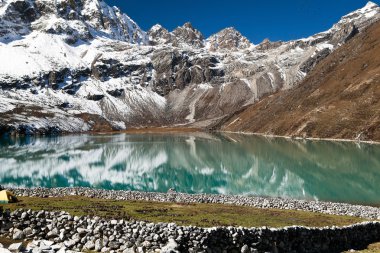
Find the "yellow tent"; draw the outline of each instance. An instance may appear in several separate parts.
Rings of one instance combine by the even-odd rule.
[[[0,191],[0,203],[12,203],[17,202],[17,198],[10,192],[5,190],[1,190],[3,191]]]

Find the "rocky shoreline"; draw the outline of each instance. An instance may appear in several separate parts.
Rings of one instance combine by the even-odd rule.
[[[225,130],[223,131],[220,130],[216,132],[224,133],[237,134],[248,135],[252,135],[261,136],[269,138],[281,138],[295,140],[300,140],[321,141],[343,142],[357,143],[359,144],[361,143],[375,145],[380,145],[380,141],[376,140],[349,139],[341,138],[332,138],[312,137],[306,137],[294,135],[278,135],[262,133],[258,132],[240,131],[227,131]]]
[[[0,237],[5,237],[15,240],[23,240],[28,243],[14,243],[6,249],[0,245],[0,252],[47,252],[51,253],[76,252],[122,252],[129,253],[158,252],[166,253],[171,252],[256,252],[341,252],[345,250],[365,248],[368,244],[378,241],[380,237],[380,222],[373,221],[342,227],[311,228],[299,226],[295,226],[275,229],[266,227],[258,228],[226,227],[204,228],[189,226],[178,226],[173,223],[148,223],[140,221],[126,220],[108,220],[100,217],[84,216],[73,216],[63,211],[59,212],[35,211],[19,209],[11,213],[7,211],[0,214]],[[172,192],[162,193],[100,190],[88,188],[57,188],[49,189],[45,188],[25,189],[12,189],[17,196],[50,197],[76,196],[121,200],[137,200],[167,202],[204,203],[217,203],[241,205],[264,208],[292,209],[332,214],[356,216],[371,219],[378,219],[380,215],[380,209],[375,207],[352,205],[346,204],[274,198],[214,195],[197,194],[195,195]]]
[[[242,206],[247,206],[259,208],[268,208],[305,211],[337,215],[344,215],[374,220],[380,220],[380,208],[376,207],[349,204],[345,203],[339,203],[301,200],[284,198],[248,196],[226,195],[200,194],[188,194],[173,192],[164,193],[150,192],[126,191],[121,191],[107,190],[88,188],[15,188],[11,190],[18,196],[41,197],[45,197],[81,196],[92,198],[109,199],[117,200],[136,201],[142,200],[144,201],[165,202],[188,203],[209,203],[228,204]]]

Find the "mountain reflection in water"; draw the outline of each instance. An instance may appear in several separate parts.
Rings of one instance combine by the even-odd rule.
[[[274,196],[337,201],[355,203],[380,204],[380,146],[345,142],[315,141],[294,140],[234,134],[190,133],[192,134],[156,134],[130,135],[126,134],[108,135],[85,135],[37,138],[33,137],[0,139],[0,184],[21,187],[61,187],[82,186],[109,189],[133,190],[165,192],[171,187],[180,192],[195,193],[211,193]]]

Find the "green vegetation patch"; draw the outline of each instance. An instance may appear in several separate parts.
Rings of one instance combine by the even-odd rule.
[[[24,197],[19,198],[20,202],[11,204],[0,204],[4,209],[9,208],[13,210],[21,208],[25,209],[55,211],[66,211],[73,215],[82,216],[82,215],[99,216],[106,218],[129,219],[140,220],[150,222],[173,222],[179,225],[191,225],[203,227],[226,226],[262,227],[260,226],[279,227],[298,225],[315,227],[332,226],[339,226],[348,225],[364,221],[363,219],[349,216],[339,216],[300,211],[273,209],[263,209],[239,206],[218,204],[190,204],[168,203],[137,201],[121,201],[90,198],[71,196],[59,198],[46,198]]]

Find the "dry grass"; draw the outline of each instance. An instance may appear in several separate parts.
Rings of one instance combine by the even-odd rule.
[[[343,253],[346,253],[352,252],[365,253],[380,253],[380,243],[377,243],[369,245],[367,249],[358,251],[347,251]]]
[[[295,225],[318,227],[335,225],[340,226],[361,222],[364,219],[346,216],[338,216],[299,211],[272,209],[262,209],[238,206],[217,204],[180,204],[137,201],[119,201],[69,196],[71,197],[53,198],[41,198],[21,197],[19,203],[3,205],[3,208],[9,208],[12,210],[20,208],[37,210],[60,211],[64,210],[74,215],[95,215],[110,218],[119,218],[141,220],[151,222],[174,222],[180,225],[192,225],[204,227],[223,226],[261,227],[262,226],[279,227]]]
[[[380,141],[380,88],[380,58],[376,56],[380,55],[380,22],[377,22],[365,31],[348,42],[319,63],[307,76],[298,87],[290,90],[282,91],[267,97],[238,114],[232,117],[222,126],[222,130],[251,132],[284,136],[294,136],[345,139],[355,139],[359,136],[363,140],[369,140]]]

